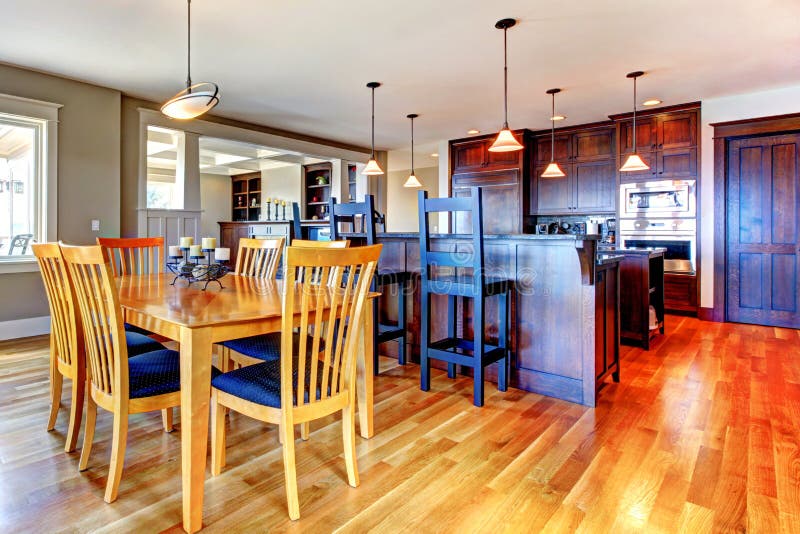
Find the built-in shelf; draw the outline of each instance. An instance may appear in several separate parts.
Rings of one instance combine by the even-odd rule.
[[[328,203],[326,202],[308,202],[307,204],[310,206],[325,205]]]
[[[232,207],[233,219],[240,221],[256,221],[260,219],[261,211],[261,171],[237,175],[231,177],[232,183]],[[251,204],[254,199],[257,204],[255,206]]]
[[[326,184],[316,184],[308,185],[307,188],[310,189],[321,188],[325,188],[330,187],[330,184],[328,183]]]
[[[301,216],[305,219],[311,219],[316,216],[319,219],[325,219],[327,208],[333,189],[331,185],[332,171],[332,163],[325,163],[310,164],[303,166],[303,202],[301,210]],[[317,181],[323,179],[326,183],[322,184]]]

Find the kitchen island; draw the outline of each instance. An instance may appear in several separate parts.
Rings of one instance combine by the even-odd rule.
[[[510,342],[512,353],[510,386],[590,406],[595,406],[598,391],[609,375],[619,381],[619,256],[597,252],[598,236],[570,235],[503,234],[485,236],[485,263],[488,276],[508,278],[512,283]],[[420,273],[419,240],[417,233],[378,233],[378,241],[384,245],[379,268]],[[419,355],[420,309],[419,283],[413,285],[414,296],[408,299],[409,354],[418,362]],[[434,297],[431,310],[433,339],[446,337],[447,299]],[[470,236],[448,235],[432,235],[432,245],[439,250],[471,250]],[[461,335],[472,337],[470,302],[461,300],[457,309],[457,325]],[[490,297],[487,301],[486,337],[491,343],[497,340],[497,302]],[[381,306],[382,319],[390,321],[397,316],[391,307],[395,299],[383,298]],[[487,368],[487,379],[496,382],[497,373],[495,364]],[[393,348],[390,342],[381,347],[386,354]]]

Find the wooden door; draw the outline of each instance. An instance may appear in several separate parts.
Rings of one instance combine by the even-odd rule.
[[[666,149],[655,152],[657,168],[659,178],[693,178],[697,177],[697,150],[694,146],[690,148]]]
[[[571,176],[572,166],[567,164],[559,165],[566,176],[559,178],[542,178],[541,175],[546,167],[545,165],[535,167],[534,186],[536,189],[536,198],[535,213],[540,215],[557,214],[566,214],[571,212],[573,196],[572,191]]]
[[[574,194],[573,211],[579,213],[615,212],[616,172],[614,161],[606,160],[602,161],[577,163],[572,166],[573,172]]]
[[[451,144],[452,160],[451,164],[453,173],[474,171],[482,169],[485,165],[487,148],[486,141],[482,139],[455,143]]]
[[[800,170],[798,163],[800,144],[800,134],[792,134],[734,140],[730,142],[727,154],[727,317],[729,321],[800,328],[800,315],[798,295],[798,213]]]

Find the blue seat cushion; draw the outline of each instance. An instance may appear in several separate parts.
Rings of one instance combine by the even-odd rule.
[[[246,356],[266,361],[274,361],[280,359],[281,336],[280,332],[259,335],[227,341],[220,343],[225,347],[235,351]],[[299,352],[300,340],[301,338],[299,333],[293,333],[293,353]],[[307,354],[311,353],[313,346],[313,337],[307,336],[306,347]],[[320,351],[324,350],[325,346],[324,340],[320,339]]]
[[[126,331],[125,334],[129,357],[149,352],[161,350],[165,348],[162,344],[145,335],[136,332]]]
[[[212,386],[224,392],[257,404],[277,408],[281,408],[281,383],[280,360],[275,360],[244,367],[226,373],[222,373],[212,379]],[[324,365],[322,361],[318,362],[316,395],[317,399],[321,399],[321,387],[324,371]],[[308,402],[308,390],[310,386],[311,358],[306,358],[306,365],[304,402]],[[294,357],[293,368],[293,394],[296,396],[298,360]],[[329,367],[329,381],[331,375]]]
[[[133,332],[144,335],[151,335],[152,333],[142,328],[133,325],[128,323],[124,323],[124,328],[126,332]]]
[[[138,355],[128,360],[129,370],[129,399],[142,398],[180,391],[180,356],[177,351],[162,349]],[[212,379],[220,374],[219,370],[212,366]]]

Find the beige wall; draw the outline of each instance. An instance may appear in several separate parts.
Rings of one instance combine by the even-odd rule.
[[[120,92],[40,73],[0,64],[0,93],[62,104],[59,114],[58,137],[58,238],[69,243],[83,244],[92,243],[97,235],[91,231],[90,219],[101,219],[101,235],[118,235],[120,230]],[[0,293],[5,303],[14,302],[13,306],[0,306],[0,322],[4,321],[48,315],[48,309],[39,273],[19,273],[15,274],[0,274]]]
[[[230,176],[200,173],[200,199],[202,212],[201,217],[201,235],[219,238],[219,221],[231,221],[231,204],[232,184]]]
[[[387,180],[386,230],[390,232],[418,232],[418,193],[419,189],[402,187],[409,174],[409,170],[393,170],[388,173]],[[439,197],[439,167],[428,167],[415,169],[416,176],[421,180],[424,189],[428,191],[430,197]]]
[[[286,200],[287,204],[291,202],[301,202],[301,187],[302,169],[300,165],[292,165],[290,166],[262,170],[262,200],[269,198],[277,198],[281,200]],[[291,219],[291,208],[287,205],[287,217]],[[262,216],[266,218],[266,209],[262,207]],[[272,211],[274,218],[274,205]]]

